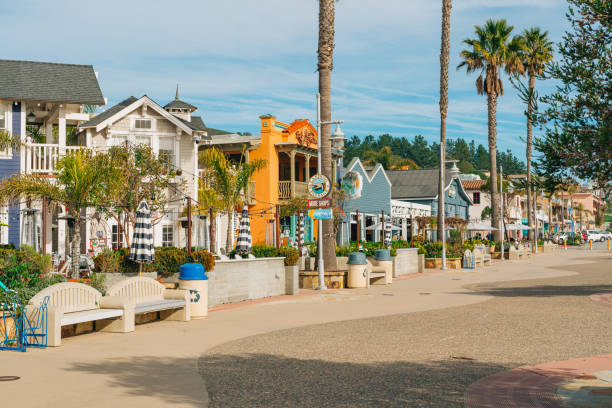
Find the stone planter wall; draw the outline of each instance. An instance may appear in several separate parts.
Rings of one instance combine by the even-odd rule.
[[[347,279],[348,271],[340,271],[328,272],[327,270],[324,274],[325,286],[330,289],[341,289],[347,287]],[[299,273],[299,287],[303,289],[317,289],[319,280],[317,271],[303,271]]]
[[[393,260],[393,277],[397,277],[403,275],[417,273],[419,272],[419,267],[418,248],[403,248],[401,249],[397,249],[397,254]]]
[[[418,273],[423,273],[423,272],[425,268],[424,263],[425,265],[425,254],[418,254]]]
[[[348,258],[349,257],[338,257],[337,255],[336,259],[337,265],[337,270],[340,271],[344,271],[348,270],[348,264],[347,266]]]

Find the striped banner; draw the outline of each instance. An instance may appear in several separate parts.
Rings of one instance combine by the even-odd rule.
[[[136,220],[133,233],[129,259],[139,263],[151,263],[154,259],[153,229],[152,227],[150,215],[151,215],[148,205],[144,200],[139,205],[136,215]]]

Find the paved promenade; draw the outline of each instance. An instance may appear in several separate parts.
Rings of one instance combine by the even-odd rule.
[[[499,263],[472,271],[435,273],[365,290],[349,290],[310,294],[218,310],[205,319],[191,322],[160,322],[139,326],[134,334],[93,333],[64,340],[63,347],[22,353],[0,353],[0,375],[20,375],[19,381],[0,383],[0,395],[7,406],[38,407],[99,407],[118,406],[143,407],[354,406],[463,406],[465,392],[472,383],[484,377],[516,367],[610,353],[610,308],[590,299],[590,295],[612,291],[609,253],[569,251],[553,254],[542,254],[531,260]]]

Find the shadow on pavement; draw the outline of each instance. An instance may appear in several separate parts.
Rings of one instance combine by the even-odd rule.
[[[208,407],[206,391],[201,379],[195,372],[196,359],[184,358],[167,358],[151,356],[125,359],[110,359],[100,363],[76,363],[72,365],[71,370],[78,371],[88,374],[98,374],[110,377],[110,386],[107,392],[121,392],[129,395],[154,397],[165,402],[170,406],[174,404],[184,404],[196,407]],[[186,373],[186,367],[193,369]]]
[[[465,407],[464,394],[469,385],[480,378],[509,369],[505,366],[462,359],[417,363],[411,362],[382,362],[367,364],[348,363],[317,360],[304,360],[266,354],[244,354],[238,355],[212,354],[199,359],[199,370],[207,386],[211,407]]]
[[[589,296],[594,294],[612,291],[612,285],[577,285],[573,286],[565,285],[543,285],[520,287],[498,287],[486,285],[466,285],[465,288],[474,291],[474,294],[503,297],[542,297],[565,296]]]

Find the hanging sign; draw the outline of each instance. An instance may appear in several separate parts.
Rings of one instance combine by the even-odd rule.
[[[318,198],[322,198],[326,197],[329,193],[331,189],[331,184],[329,179],[324,175],[319,173],[311,177],[308,184],[308,191],[311,196]]]
[[[308,214],[311,219],[322,220],[328,220],[333,219],[333,210],[330,208],[321,208],[317,209],[312,209],[308,211]]]
[[[331,199],[327,198],[323,198],[325,199],[308,199],[308,209],[329,208],[331,207]]]
[[[360,173],[353,171],[349,171],[342,177],[341,186],[342,190],[345,190],[346,198],[352,200],[360,198],[362,193],[363,183],[362,175]]]

